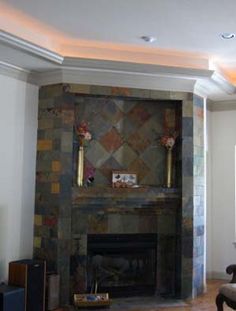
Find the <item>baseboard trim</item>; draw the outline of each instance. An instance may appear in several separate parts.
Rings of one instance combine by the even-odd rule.
[[[209,279],[217,279],[228,280],[231,278],[225,273],[227,272],[222,272],[210,271],[212,272],[207,272],[206,274],[206,278]]]

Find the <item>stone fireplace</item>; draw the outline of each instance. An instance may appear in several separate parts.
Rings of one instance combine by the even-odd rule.
[[[102,269],[98,270],[98,291],[105,290],[109,292],[111,296],[121,296],[155,294],[172,297],[179,295],[179,286],[178,281],[179,275],[178,264],[180,260],[179,236],[180,226],[180,194],[175,189],[163,190],[156,188],[144,187],[140,189],[109,189],[101,196],[101,189],[93,188],[79,190],[74,188],[72,215],[72,233],[73,245],[72,249],[73,269],[71,269],[71,279],[73,286],[73,292],[88,292],[95,283],[94,274],[91,269],[100,266],[102,260],[107,261],[107,267],[103,267],[104,281],[101,273]],[[119,261],[127,265],[125,272],[126,279],[118,272],[112,278],[105,274],[109,270],[109,263],[113,259]],[[145,275],[146,279],[138,277],[138,268],[140,276]],[[115,272],[118,268],[113,267],[112,271]],[[136,282],[134,275],[136,266]],[[91,262],[95,263],[91,268]],[[144,263],[147,271],[143,267]]]
[[[63,85],[43,86],[40,91],[35,218],[34,257],[47,260],[48,270],[55,271],[61,275],[61,303],[69,303],[73,291],[88,292],[96,279],[99,286],[115,295],[122,295],[128,288],[130,293],[140,291],[165,296],[191,297],[203,291],[204,277],[203,271],[204,259],[204,185],[203,118],[203,100],[189,93],[161,92],[157,91],[81,85]],[[76,187],[76,164],[78,143],[74,130],[77,123],[81,121],[81,115],[90,121],[93,138],[90,150],[85,153],[86,166],[95,170],[95,181],[93,187]],[[166,128],[174,130],[177,125],[179,130],[179,140],[175,152],[175,173],[174,187],[168,189],[164,187],[165,159],[164,149],[155,145],[154,141]],[[110,177],[113,169],[126,169],[138,172],[140,188],[135,189],[113,189],[110,184]],[[137,275],[138,268],[142,276],[148,272],[151,276],[141,282]],[[105,262],[107,262],[105,270],[110,276],[101,281]],[[111,247],[105,246],[112,238],[116,239]],[[128,253],[129,245],[133,247],[133,257]],[[101,249],[93,248],[95,240]],[[121,135],[120,128],[124,128],[125,132]],[[143,267],[147,262],[147,272]],[[100,111],[101,105],[107,108]],[[116,277],[111,278],[112,270]],[[127,279],[123,278],[126,270]]]

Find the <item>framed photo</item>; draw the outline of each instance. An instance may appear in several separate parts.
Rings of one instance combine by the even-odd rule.
[[[112,174],[112,187],[115,188],[131,188],[137,185],[137,174],[133,172],[125,171],[113,171]]]

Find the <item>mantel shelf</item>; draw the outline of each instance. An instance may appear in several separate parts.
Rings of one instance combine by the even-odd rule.
[[[73,187],[73,202],[76,203],[82,200],[90,199],[107,200],[112,199],[127,200],[127,201],[136,199],[143,201],[143,200],[147,201],[164,201],[180,199],[181,197],[181,193],[180,189],[176,188],[151,187],[150,187],[151,186],[141,186],[137,188],[123,188],[101,187]]]

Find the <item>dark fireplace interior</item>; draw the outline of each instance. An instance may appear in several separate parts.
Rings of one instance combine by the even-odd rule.
[[[139,295],[154,295],[156,288],[156,276],[157,254],[157,234],[88,234],[88,267],[87,271],[88,291],[95,291],[97,286],[98,292],[109,292],[112,297],[119,297]]]

